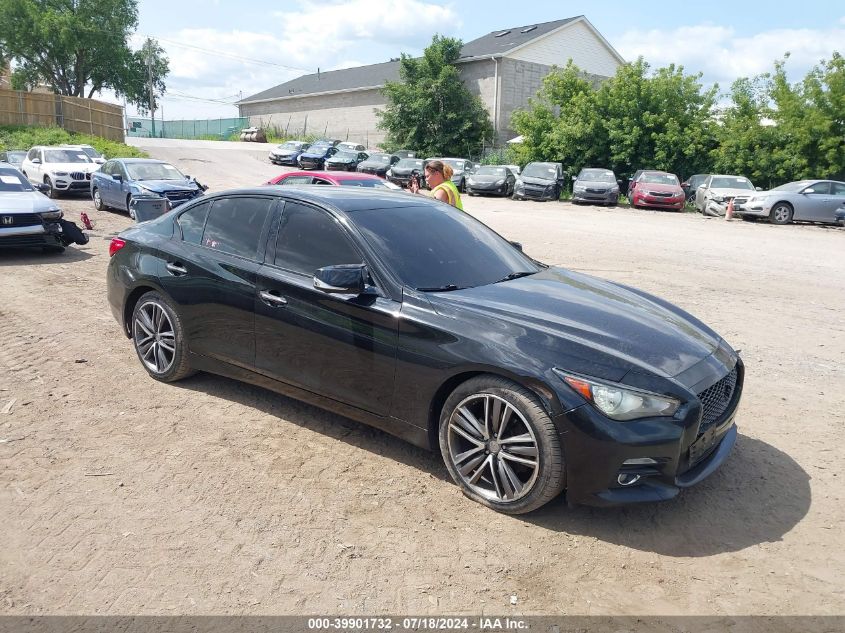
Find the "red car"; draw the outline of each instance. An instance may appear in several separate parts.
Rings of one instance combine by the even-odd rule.
[[[633,207],[649,207],[681,210],[685,207],[686,197],[678,179],[674,174],[661,171],[643,171],[631,184],[629,192],[629,198]]]
[[[365,187],[384,189],[401,190],[398,186],[374,175],[355,172],[323,171],[293,171],[279,176],[265,183],[267,185],[295,185],[312,184],[342,186]]]

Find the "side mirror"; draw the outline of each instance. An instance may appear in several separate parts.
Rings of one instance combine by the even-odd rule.
[[[121,174],[113,174],[112,176],[113,180],[117,181],[118,182],[122,182],[123,180],[123,178]]]
[[[509,241],[512,246],[521,252],[523,251],[523,247],[522,243],[515,241]]]
[[[33,183],[33,187],[37,190],[43,194],[47,194],[50,190],[52,188],[48,185],[44,183]]]
[[[812,188],[807,188],[800,193],[805,194],[809,194],[816,193],[816,191]]]
[[[706,185],[704,184],[702,184],[697,187],[697,190],[704,190],[706,187]]]
[[[185,179],[188,180],[192,179],[191,178],[191,176],[189,175],[185,175]]]
[[[350,265],[337,265],[320,268],[314,273],[313,284],[315,288],[326,293],[349,294],[360,295],[365,291],[366,265],[362,264],[354,264]]]
[[[761,191],[763,190],[762,187],[755,187],[755,191]]]
[[[621,179],[617,179],[616,182],[621,185],[623,182],[623,180]]]
[[[41,162],[42,162],[40,158],[35,158],[30,161],[34,164],[41,164]]]
[[[571,176],[571,178],[573,182],[577,180],[577,176],[575,175]]]

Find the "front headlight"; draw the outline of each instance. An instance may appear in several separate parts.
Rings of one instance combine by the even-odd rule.
[[[681,403],[676,399],[663,395],[636,389],[608,382],[601,382],[581,376],[570,374],[556,368],[554,372],[569,385],[602,413],[613,420],[624,421],[647,417],[673,416]]]
[[[40,216],[42,220],[49,221],[53,221],[61,219],[63,217],[63,213],[60,209],[56,208],[44,212],[40,212]]]
[[[503,179],[496,181],[495,186],[500,186],[504,184],[505,182],[505,180]]]
[[[474,179],[473,178],[469,178],[468,180],[467,178],[467,183],[471,185],[475,185],[476,184]]]
[[[53,172],[54,177],[55,176],[67,176],[68,174],[68,172],[64,171],[57,171]]]
[[[139,194],[155,196],[164,197],[161,193],[151,190],[141,185],[136,184],[135,186],[137,189]]]
[[[724,202],[724,198],[721,196],[713,196],[712,198],[711,196],[711,201],[718,203],[722,203]]]
[[[587,188],[585,185],[580,185],[576,184],[574,187],[574,191],[577,192],[585,192]]]

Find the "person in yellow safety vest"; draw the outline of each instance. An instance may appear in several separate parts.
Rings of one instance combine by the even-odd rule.
[[[447,203],[463,211],[463,208],[460,193],[455,185],[451,181],[453,170],[450,165],[438,160],[433,160],[426,164],[424,169],[426,180],[431,190],[431,195],[436,199]],[[411,187],[412,193],[418,193],[419,188],[414,180]]]

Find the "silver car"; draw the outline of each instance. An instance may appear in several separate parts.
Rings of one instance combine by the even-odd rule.
[[[787,224],[793,221],[801,221],[837,224],[836,211],[845,205],[845,182],[824,180],[803,180],[783,184],[771,190],[756,193],[745,202],[735,206],[735,212],[742,217],[768,218],[772,224]]]
[[[695,191],[695,207],[705,215],[716,216],[724,216],[726,212],[728,203],[733,200],[735,209],[738,204],[743,204],[755,193],[755,189],[750,180],[740,175],[710,175]]]
[[[48,189],[45,185],[32,185],[18,169],[6,163],[0,163],[0,247],[38,247],[46,250],[63,251],[65,242],[62,238],[62,228],[60,223],[62,212],[55,202],[40,192],[41,188]]]

